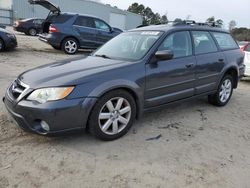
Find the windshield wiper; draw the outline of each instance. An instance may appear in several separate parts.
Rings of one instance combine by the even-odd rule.
[[[101,54],[97,54],[93,56],[100,57],[107,59],[112,59],[110,57],[104,54],[100,55]]]

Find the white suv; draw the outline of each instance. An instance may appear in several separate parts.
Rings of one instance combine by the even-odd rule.
[[[246,65],[245,77],[246,76],[250,76],[250,42],[245,48],[244,50],[245,54],[244,64]]]

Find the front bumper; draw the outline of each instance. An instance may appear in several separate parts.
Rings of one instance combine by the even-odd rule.
[[[5,46],[8,50],[9,49],[17,47],[17,42],[16,38],[12,37],[10,37],[12,38],[9,37],[5,38],[5,42],[4,40],[5,44]]]
[[[22,27],[13,26],[13,30],[16,31],[26,33],[27,31],[27,29]]]
[[[64,132],[76,130],[85,128],[87,123],[88,116],[90,111],[89,105],[94,103],[94,99],[80,98],[81,99],[64,100],[49,102],[44,104],[40,104],[36,102],[24,100],[17,102],[13,101],[9,96],[7,91],[3,101],[8,111],[17,123],[19,127],[26,131],[34,132],[42,135],[46,135]],[[41,123],[44,120],[49,126],[49,131],[42,128]]]
[[[242,64],[239,68],[239,78],[240,80],[243,76],[244,77],[246,71],[246,67],[245,64]]]

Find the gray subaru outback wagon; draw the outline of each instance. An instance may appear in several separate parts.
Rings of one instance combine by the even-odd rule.
[[[208,96],[208,101],[217,106],[223,106],[227,104],[232,96],[233,90],[237,88],[239,78],[244,75],[245,68],[243,62],[243,55],[235,41],[226,30],[192,23],[183,22],[171,24],[143,27],[122,33],[108,42],[89,56],[79,59],[74,59],[42,66],[25,72],[9,85],[3,100],[8,110],[22,129],[45,135],[87,128],[96,137],[103,140],[114,140],[126,134],[132,125],[135,119],[140,117],[145,112],[165,106],[171,103],[201,96]]]

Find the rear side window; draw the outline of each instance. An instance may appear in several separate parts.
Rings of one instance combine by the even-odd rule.
[[[98,29],[103,30],[109,32],[110,31],[110,27],[104,22],[100,20],[95,19],[97,20],[93,21],[95,22],[95,27]]]
[[[160,46],[158,50],[172,50],[174,54],[174,58],[177,58],[184,57],[192,55],[192,46],[191,39],[190,35],[188,31],[185,31],[181,32],[177,32],[169,35],[163,42]]]
[[[76,19],[76,20],[74,24],[75,25],[81,26],[84,27],[94,28],[94,26],[93,19],[88,17],[80,16]]]
[[[60,24],[64,23],[70,19],[71,17],[72,19],[72,15],[60,14],[62,15],[51,15],[47,20],[52,23],[56,23]]]
[[[200,54],[216,52],[218,51],[217,47],[214,40],[213,39],[209,32],[201,31],[193,31],[192,33],[194,41],[195,53],[196,55]]]
[[[215,38],[218,43],[219,47],[223,50],[231,49],[235,49],[239,47],[238,46],[234,39],[232,38],[230,34],[224,33],[212,32],[212,34]]]

